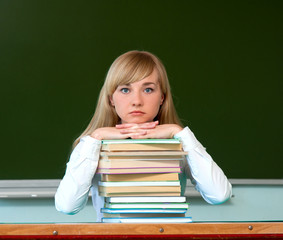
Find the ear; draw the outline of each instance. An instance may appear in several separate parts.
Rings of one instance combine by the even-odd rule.
[[[164,100],[164,95],[162,95],[161,98],[160,105],[162,105]]]
[[[110,96],[109,99],[110,102],[113,107],[115,106],[112,96]]]

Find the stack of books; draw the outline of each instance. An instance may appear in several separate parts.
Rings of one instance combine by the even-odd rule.
[[[103,140],[97,173],[101,174],[101,180],[99,183],[99,195],[105,197],[105,206],[100,210],[103,214],[102,222],[144,222],[148,223],[155,222],[192,222],[191,218],[184,216],[189,207],[184,196],[181,196],[181,187],[179,177],[181,170],[181,162],[184,160],[187,153],[182,150],[182,146],[179,140],[175,139],[147,139],[139,140],[127,139],[125,140]]]

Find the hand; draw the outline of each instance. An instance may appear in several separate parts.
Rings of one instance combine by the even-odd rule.
[[[174,124],[167,124],[157,125],[158,122],[149,122],[151,123],[135,124],[125,124],[117,125],[116,128],[121,130],[120,132],[123,134],[132,134],[131,138],[135,139],[156,138],[173,138],[175,134],[176,134],[182,130],[182,129],[183,128],[178,125]],[[142,132],[144,134],[134,134],[135,133],[140,133]]]
[[[115,139],[122,139],[139,137],[140,136],[146,134],[145,130],[139,129],[141,128],[136,128],[136,130],[132,132],[129,132],[125,133],[121,132],[119,128],[111,127],[102,127],[104,128],[99,128],[94,131],[90,136],[98,140]]]
[[[155,122],[138,123],[140,124],[136,123],[128,123],[116,125],[116,128],[119,129],[125,129],[132,130],[132,132],[135,132],[136,130],[147,129],[151,129],[155,128],[158,124],[160,122],[156,121],[153,121]]]

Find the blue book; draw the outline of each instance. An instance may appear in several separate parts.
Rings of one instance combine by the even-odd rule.
[[[192,222],[192,218],[190,217],[169,217],[161,218],[163,217],[151,218],[144,217],[142,218],[102,218],[102,222],[105,223],[190,223]]]

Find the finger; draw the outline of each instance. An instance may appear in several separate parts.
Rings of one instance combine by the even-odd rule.
[[[124,124],[120,124],[116,125],[116,128],[119,129],[130,128],[134,128],[138,126],[138,124],[134,123],[128,123]]]
[[[150,139],[165,138],[167,137],[165,136],[162,134],[161,134],[154,130],[147,130],[147,133],[144,135],[138,135],[134,138],[139,139],[146,139],[144,138]]]
[[[139,135],[135,134],[130,138],[135,139],[149,139],[152,138],[147,135],[148,134]]]
[[[139,123],[139,128],[142,129],[152,129],[156,127],[158,123],[157,121],[155,122],[151,122],[140,124]]]
[[[148,133],[145,131],[144,131],[137,133],[133,133],[132,136],[144,136]]]
[[[120,124],[116,125],[116,128],[119,129],[152,129],[156,127],[157,126],[159,122],[157,121],[153,121],[155,122],[148,122],[140,124],[132,123]]]
[[[143,138],[147,138],[146,135],[146,132],[140,132],[138,133],[133,133],[127,134],[127,136],[133,139],[136,139],[141,138],[143,137],[141,136],[146,136],[144,137]]]
[[[122,134],[129,134],[133,133],[140,134],[138,133],[143,134],[147,133],[146,132],[145,130],[133,129],[121,129],[120,132]]]
[[[147,122],[138,124],[141,126],[142,125],[146,125],[144,126],[149,125],[158,125],[158,121],[155,121],[151,122]]]

